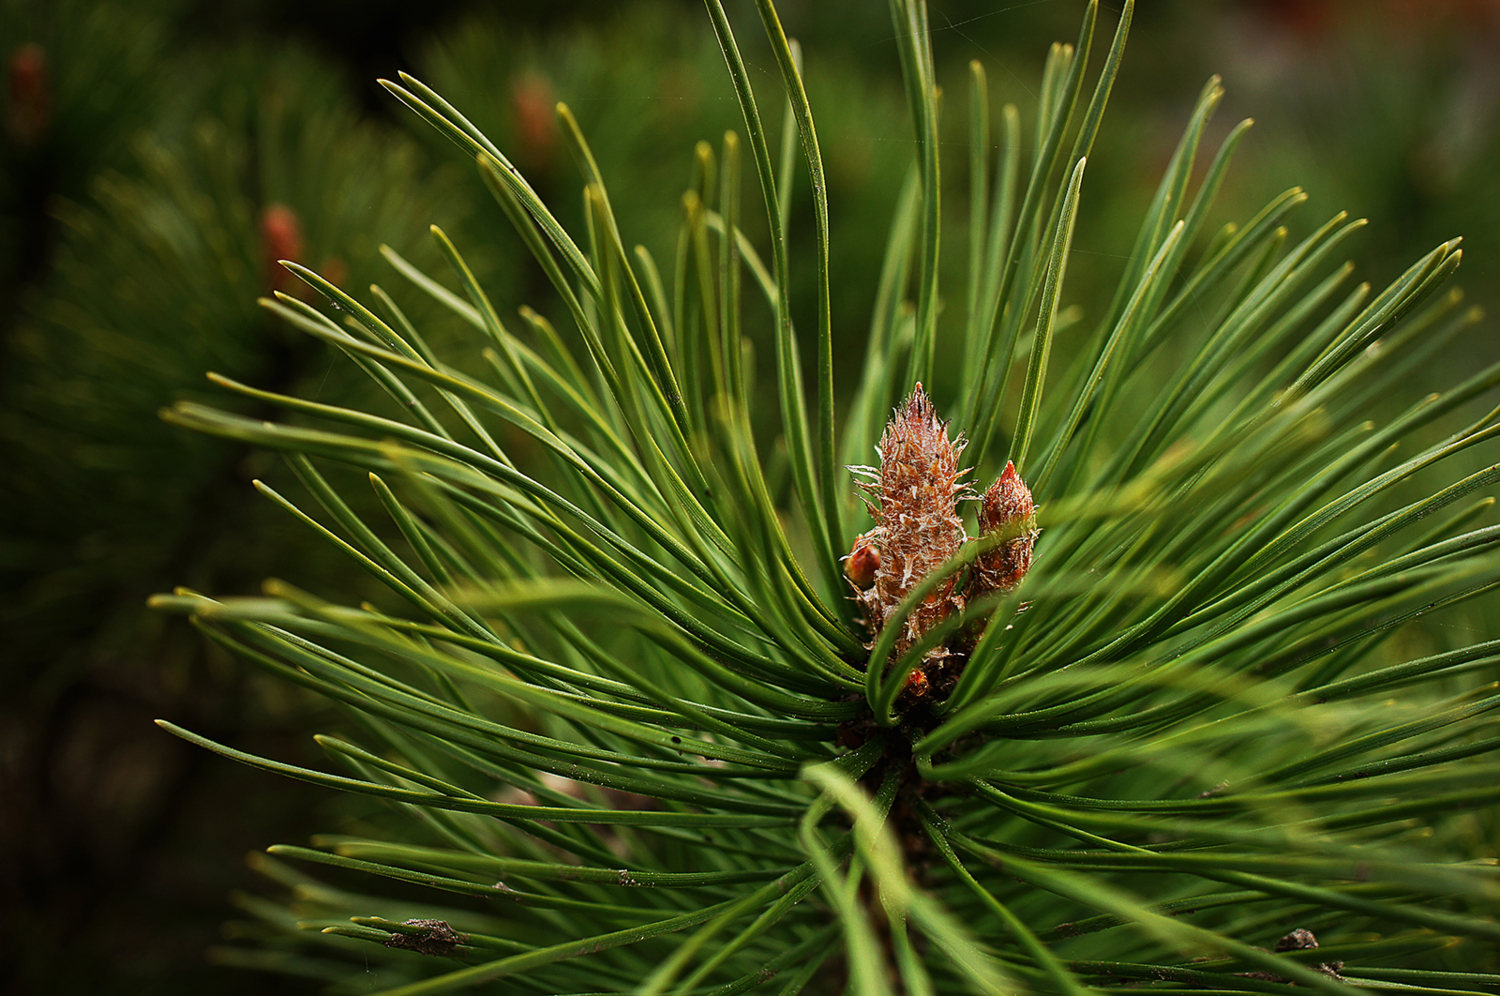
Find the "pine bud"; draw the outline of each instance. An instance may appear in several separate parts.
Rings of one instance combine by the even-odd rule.
[[[856,538],[851,552],[845,559],[844,575],[859,592],[868,591],[874,584],[881,559],[879,540],[884,531],[881,527],[877,527]]]
[[[1030,490],[1016,471],[1013,462],[1008,462],[1002,474],[983,495],[978,516],[981,538],[1001,530],[1010,534],[1010,538],[1000,541],[999,545],[981,555],[976,562],[969,587],[970,598],[988,592],[1009,592],[1018,588],[1031,566],[1035,539],[1037,535],[1035,508]]]
[[[266,268],[267,281],[273,290],[283,290],[294,282],[294,276],[278,263],[282,260],[297,261],[302,252],[302,235],[299,217],[292,208],[281,204],[271,204],[262,211],[259,222],[263,258]]]
[[[11,137],[22,146],[35,146],[43,139],[51,120],[52,85],[49,76],[45,50],[38,43],[30,42],[22,45],[13,52],[9,66],[9,93],[6,114],[6,125]]]
[[[511,87],[511,100],[522,163],[530,171],[544,171],[552,162],[556,133],[555,119],[557,100],[552,84],[548,77],[533,70],[522,72],[513,81]]]
[[[967,537],[955,503],[967,490],[956,462],[966,442],[948,438],[948,423],[940,419],[919,382],[904,403],[896,409],[877,447],[881,465],[865,472],[874,479],[863,485],[878,527],[857,540],[845,567],[872,631],[880,631],[908,592],[958,551]],[[942,584],[909,614],[894,649],[898,656],[918,640],[922,633],[962,603],[951,580]],[[874,566],[872,583],[866,588],[861,582],[868,567]]]

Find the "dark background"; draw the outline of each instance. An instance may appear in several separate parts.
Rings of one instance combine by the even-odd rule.
[[[243,932],[231,895],[259,888],[245,854],[338,827],[348,804],[314,788],[250,771],[176,741],[150,723],[158,716],[256,753],[320,766],[310,734],[337,722],[324,706],[267,682],[207,647],[187,624],[145,611],[147,596],[176,586],[245,594],[274,574],[319,591],[364,583],[253,493],[248,481],[284,477],[273,459],[166,427],[155,410],[181,397],[217,397],[200,378],[208,368],[272,389],[367,401],[352,375],[255,308],[256,295],[292,286],[269,263],[289,253],[357,287],[394,281],[374,250],[385,241],[421,263],[434,259],[425,225],[447,227],[506,312],[525,301],[543,308],[539,280],[496,233],[504,224],[462,162],[373,81],[407,68],[433,83],[509,150],[566,220],[578,180],[549,127],[552,100],[569,100],[595,145],[628,236],[666,253],[695,140],[713,141],[738,118],[700,3],[354,1],[2,0],[0,54],[8,60],[0,202],[0,917],[0,990],[17,993],[315,991],[322,983],[225,968],[222,941]],[[1071,279],[1081,298],[1111,276],[1204,79],[1218,71],[1229,89],[1208,144],[1249,113],[1258,119],[1222,197],[1224,217],[1242,217],[1294,182],[1312,193],[1303,232],[1341,208],[1373,220],[1353,251],[1378,287],[1442,239],[1467,236],[1462,282],[1481,305],[1500,298],[1500,4],[1483,0],[1144,0],[1089,175]],[[874,0],[788,0],[780,5],[787,31],[801,40],[833,194],[836,332],[852,350],[862,337],[892,199],[911,149],[885,3]],[[963,219],[965,64],[980,59],[996,96],[1029,111],[1048,42],[1074,38],[1082,3],[930,0],[936,58],[945,87],[945,210]],[[780,103],[751,3],[729,4],[767,109]],[[1441,384],[1480,358],[1462,353],[1431,374]],[[294,254],[275,223],[279,204],[295,219]],[[1106,3],[1100,31],[1113,31],[1115,3]]]

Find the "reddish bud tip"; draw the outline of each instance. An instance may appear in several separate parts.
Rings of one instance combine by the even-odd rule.
[[[262,246],[262,257],[265,263],[268,283],[273,290],[283,290],[293,279],[291,274],[279,264],[281,260],[297,261],[302,252],[302,238],[299,218],[294,210],[283,204],[270,204],[263,210],[259,220],[259,228]]]
[[[984,535],[1001,528],[1020,525],[1029,528],[1028,522],[1034,520],[1035,508],[1031,492],[1016,470],[1012,461],[1008,462],[1002,474],[983,495],[979,516],[980,534]]]
[[[845,561],[844,572],[849,581],[860,591],[864,591],[873,586],[881,561],[880,550],[873,531],[857,537],[851,552]]]
[[[512,107],[524,166],[536,170],[545,169],[551,161],[555,139],[554,116],[557,103],[553,87],[549,78],[535,71],[525,71],[516,77],[511,86]]]
[[[34,145],[44,136],[50,122],[51,100],[52,95],[45,50],[38,43],[31,42],[22,45],[13,52],[9,66],[9,95],[6,124],[12,137],[21,145]]]

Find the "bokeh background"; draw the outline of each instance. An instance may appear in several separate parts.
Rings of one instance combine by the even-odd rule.
[[[263,314],[255,297],[294,284],[271,261],[292,256],[357,292],[379,280],[442,336],[459,334],[423,308],[377,253],[385,243],[420,265],[438,261],[426,226],[439,223],[467,255],[505,314],[524,302],[546,310],[545,280],[523,257],[467,164],[374,82],[404,69],[432,84],[508,150],[565,220],[577,217],[579,178],[551,126],[554,101],[567,100],[594,144],[627,236],[669,260],[694,145],[740,123],[701,4],[490,0],[0,0],[0,57],[7,59],[0,115],[0,940],[0,991],[15,993],[317,992],[328,980],[233,968],[259,885],[246,854],[360,819],[358,804],[239,767],[170,738],[150,723],[159,716],[257,753],[318,766],[310,733],[332,721],[320,705],[254,675],[205,645],[188,625],[146,612],[146,596],[179,585],[212,592],[249,592],[270,575],[316,590],[356,590],[365,582],[252,491],[249,480],[284,476],[273,458],[166,427],[156,410],[184,396],[231,404],[201,377],[209,369],[261,386],[344,402],[372,403],[348,365]],[[1221,215],[1242,218],[1294,183],[1313,195],[1300,220],[1304,233],[1340,209],[1373,221],[1354,248],[1363,276],[1381,286],[1442,239],[1466,236],[1461,284],[1493,313],[1500,297],[1500,4],[1498,0],[1141,0],[1126,62],[1089,169],[1068,294],[1086,304],[1112,279],[1199,88],[1216,72],[1229,89],[1208,146],[1246,115],[1258,119],[1221,198]],[[886,5],[878,0],[783,0],[784,24],[801,41],[832,192],[835,332],[850,351],[860,349],[892,204],[912,150]],[[1030,106],[1048,43],[1076,36],[1079,0],[930,0],[937,63],[946,88],[945,212],[964,218],[966,63],[984,63],[994,102]],[[728,2],[767,109],[780,107],[774,66],[758,40],[752,3]],[[1435,386],[1499,352],[1489,331],[1430,371]],[[810,265],[794,295],[812,324]],[[811,227],[799,229],[792,259],[810,259]],[[808,224],[806,189],[793,207]]]

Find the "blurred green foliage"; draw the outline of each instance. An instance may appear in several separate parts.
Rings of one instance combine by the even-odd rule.
[[[361,294],[370,282],[402,283],[376,251],[383,242],[435,272],[430,222],[449,231],[503,311],[524,300],[545,311],[544,277],[520,256],[479,256],[474,234],[508,224],[474,177],[454,168],[427,128],[380,104],[369,75],[409,66],[503,143],[570,226],[580,218],[577,175],[552,124],[552,103],[566,100],[590,137],[626,234],[670,266],[695,140],[716,144],[739,115],[701,11],[694,3],[532,5],[287,3],[213,5],[186,0],[2,0],[0,52],[8,61],[0,185],[0,569],[5,589],[0,666],[0,930],[7,939],[0,975],[11,991],[90,992],[107,976],[116,992],[165,992],[202,986],[239,852],[329,825],[310,811],[322,795],[251,775],[168,740],[148,720],[166,712],[213,737],[286,758],[310,757],[308,703],[250,678],[182,628],[143,612],[145,594],[175,584],[242,592],[291,562],[307,587],[362,585],[251,491],[249,479],[285,477],[271,458],[163,426],[155,411],[174,400],[213,393],[206,369],[270,389],[333,400],[360,390],[356,372],[255,306],[258,294],[294,288],[273,258],[289,254]],[[1211,71],[1224,73],[1229,93],[1212,145],[1252,106],[1260,118],[1218,210],[1242,218],[1293,181],[1314,194],[1308,229],[1340,208],[1377,220],[1359,254],[1378,286],[1439,240],[1463,233],[1469,257],[1459,277],[1479,304],[1500,305],[1500,76],[1493,59],[1500,27],[1493,3],[1177,1],[1143,6],[1087,183],[1120,195],[1085,201],[1070,280],[1081,294],[1112,279],[1196,91]],[[833,315],[838,348],[861,351],[890,211],[912,153],[885,12],[859,0],[782,3],[787,30],[803,41],[831,191]],[[1075,4],[931,3],[945,93],[945,212],[964,212],[963,65],[984,62],[999,104],[1028,98],[1046,40],[1072,37]],[[814,324],[809,191],[793,193],[797,323]],[[764,112],[779,122],[782,99],[770,55],[745,38]],[[256,992],[255,977],[214,972],[215,988]],[[1434,366],[1472,368],[1479,356],[1439,357]],[[764,220],[745,212],[752,239]]]

